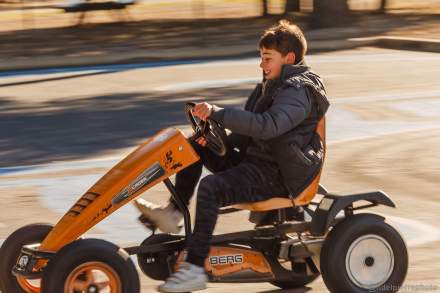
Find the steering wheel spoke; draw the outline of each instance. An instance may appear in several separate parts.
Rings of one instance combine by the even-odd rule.
[[[192,111],[195,107],[195,103],[187,103],[185,107],[185,112],[187,119],[190,123],[195,133],[195,137],[205,136],[207,143],[207,147],[216,154],[220,156],[224,156],[227,150],[226,145],[226,134],[225,129],[220,126],[217,122],[208,118],[205,122],[194,116]]]

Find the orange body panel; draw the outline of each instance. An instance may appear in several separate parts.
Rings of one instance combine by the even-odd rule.
[[[85,193],[61,219],[42,243],[39,249],[43,251],[55,252],[67,244],[77,239],[83,234],[122,206],[134,199],[151,187],[199,160],[198,156],[181,131],[176,129],[165,129],[149,139],[116,165]]]
[[[299,195],[295,198],[293,204],[291,199],[278,197],[272,198],[271,199],[254,203],[245,203],[241,204],[233,205],[234,208],[240,209],[244,209],[254,211],[264,211],[282,208],[286,208],[294,206],[300,206],[307,205],[315,196],[318,190],[322,169],[321,170],[314,179],[304,191]],[[324,158],[326,153],[325,128],[325,118],[322,118],[317,125],[316,132],[320,137],[323,143],[324,147]]]
[[[205,270],[213,275],[213,276],[218,277],[248,269],[260,273],[272,273],[271,269],[269,264],[261,252],[251,250],[235,248],[227,247],[212,247],[210,250],[210,254],[205,263]],[[228,256],[233,256],[242,255],[243,260],[242,263],[231,263],[215,265],[210,263],[213,257]]]
[[[205,264],[205,271],[215,277],[219,277],[245,270],[252,270],[252,271],[264,274],[273,274],[269,264],[261,252],[243,248],[239,248],[216,246],[211,246],[209,255],[206,259]],[[186,251],[180,253],[175,268],[176,272],[180,264],[183,261],[186,254]],[[225,263],[219,264],[221,263],[216,264],[212,259],[221,260]]]

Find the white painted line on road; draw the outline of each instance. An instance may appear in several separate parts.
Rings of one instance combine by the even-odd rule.
[[[175,66],[184,67],[225,66],[244,64],[259,64],[259,58],[242,58],[240,59],[234,58],[227,60],[186,60],[166,61],[150,62],[131,64],[101,65],[95,66],[63,67],[50,69],[32,70],[12,71],[0,73],[0,78],[13,78],[19,76],[47,75],[77,72],[91,72],[122,71],[138,69],[143,69],[159,67],[171,67]],[[384,53],[375,53],[371,54],[367,53],[353,54],[351,53],[340,56],[328,55],[308,55],[306,58],[307,61],[323,63],[344,62],[364,62],[403,61],[407,62],[412,61],[436,61],[440,60],[440,54],[423,52],[411,52],[395,50],[388,50]]]
[[[387,101],[398,101],[416,99],[425,99],[440,98],[440,90],[436,90],[432,91],[427,91],[407,92],[388,94],[377,95],[359,96],[341,97],[331,100],[331,104],[335,105],[351,103],[378,102]]]
[[[386,53],[376,53],[370,54],[366,53],[354,54],[347,54],[335,56],[336,55],[306,55],[306,62],[317,63],[353,62],[354,61],[362,63],[368,62],[369,63],[374,62],[381,63],[385,61],[440,61],[440,54],[435,53],[417,52],[408,52],[406,51],[402,52],[397,50],[390,50]],[[239,65],[258,65],[260,61],[260,58],[244,58],[242,59],[218,60],[212,60],[200,63],[179,64],[171,65],[181,68],[217,67],[227,67]]]
[[[355,138],[338,139],[338,140],[331,141],[326,145],[336,145],[342,143],[352,142],[362,140],[369,139],[373,139],[385,137],[387,136],[400,134],[409,133],[432,130],[440,129],[440,125],[433,125],[425,127],[427,126],[425,126],[415,127],[411,129],[392,131],[386,131],[382,132],[379,134],[364,135],[360,135]]]
[[[334,55],[310,55],[306,57],[306,60],[314,62],[324,63],[328,63],[339,62],[337,63],[345,62],[349,63],[354,61],[358,63],[379,63],[395,61],[440,61],[440,54],[435,53],[403,52],[394,50],[387,53],[363,54]]]
[[[440,230],[437,228],[428,224],[418,221],[400,217],[389,216],[383,215],[388,223],[392,226],[400,230],[404,237],[407,243],[408,247],[413,247],[428,243],[433,242],[440,240]]]
[[[0,178],[5,175],[14,174],[23,174],[21,175],[37,174],[53,172],[58,172],[66,170],[76,170],[92,168],[105,168],[118,162],[118,158],[121,159],[122,157],[101,158],[88,160],[83,160],[63,162],[57,162],[41,165],[30,165],[11,167],[0,167]]]
[[[255,84],[261,82],[262,78],[260,77],[243,77],[245,78],[225,79],[201,80],[202,81],[186,82],[176,83],[169,85],[157,87],[152,90],[157,91],[162,91],[166,92],[177,91],[181,91],[199,89],[205,89],[214,88],[227,87],[250,83]],[[328,74],[326,77],[327,78],[336,76],[334,75],[329,76]]]
[[[172,66],[189,64],[207,62],[209,62],[205,60],[180,60],[175,61],[165,61],[151,62],[128,64],[119,64],[105,65],[68,67],[64,67],[44,69],[35,69],[25,70],[9,71],[0,73],[0,78],[13,78],[19,76],[32,76],[37,75],[41,76],[53,74],[60,74],[76,72],[78,73],[91,72],[125,71],[126,70],[149,68],[158,67],[168,67]]]
[[[257,83],[261,81],[261,78],[242,78],[240,79],[230,79],[218,80],[220,79],[212,80],[207,80],[192,82],[187,82],[177,83],[170,85],[154,88],[155,91],[179,91],[195,89],[200,89],[224,87],[233,86],[248,83]]]

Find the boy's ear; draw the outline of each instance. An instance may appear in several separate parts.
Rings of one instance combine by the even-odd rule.
[[[286,63],[289,64],[295,64],[296,58],[296,56],[294,52],[289,52],[286,56]]]

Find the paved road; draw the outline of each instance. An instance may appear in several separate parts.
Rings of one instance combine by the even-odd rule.
[[[238,106],[242,104],[254,81],[259,79],[260,74],[255,58],[239,61],[209,62],[178,66],[169,66],[125,69],[121,67],[49,74],[3,77],[0,81],[0,166],[26,165],[60,160],[82,159],[111,153],[122,148],[131,147],[144,138],[167,126],[185,123],[182,113],[183,104],[187,101],[204,98],[217,104]],[[341,121],[348,116],[357,115],[359,111],[367,112],[378,108],[392,111],[392,115],[400,115],[401,120],[392,120],[387,116],[376,119],[382,125],[380,129],[394,131],[403,124],[419,127],[435,126],[435,121],[413,121],[412,116],[420,114],[435,116],[438,109],[438,95],[440,88],[438,81],[440,59],[438,55],[380,50],[360,50],[321,55],[314,55],[309,58],[309,63],[326,78],[332,102],[339,104],[334,109]],[[365,130],[353,125],[350,136],[377,132],[377,126]],[[241,83],[223,87],[230,82],[238,79]],[[396,99],[406,100],[399,105],[403,111],[397,108]],[[338,127],[330,127],[331,131],[340,132]],[[425,103],[418,103],[422,97]],[[330,139],[335,138],[331,132]]]
[[[257,59],[237,60],[154,67],[147,64],[133,68],[109,67],[60,72],[9,76],[0,78],[0,190],[5,203],[0,210],[0,238],[6,237],[13,229],[26,223],[44,220],[54,222],[65,209],[92,183],[135,145],[163,127],[185,125],[182,109],[185,101],[206,99],[223,106],[240,106],[260,75]],[[399,208],[395,210],[380,208],[375,211],[389,216],[392,223],[401,229],[410,247],[411,263],[405,290],[412,293],[417,284],[440,286],[437,274],[440,270],[439,231],[433,223],[440,220],[436,181],[440,181],[440,159],[436,152],[440,135],[440,55],[364,48],[364,49],[310,56],[308,63],[325,78],[332,101],[332,106],[328,119],[329,152],[323,181],[331,190],[343,193],[370,189],[382,189],[391,194]],[[144,237],[145,233],[135,221],[132,207],[128,206],[90,233],[121,243],[136,242]],[[258,292],[277,292],[273,286],[265,284],[227,285],[212,284],[207,292],[241,291]],[[232,223],[240,230],[251,226],[245,222],[246,213],[223,217],[218,227],[218,232],[231,231]],[[166,191],[160,186],[144,196],[162,203],[166,198]],[[321,280],[310,285],[313,292],[326,292]],[[143,278],[143,292],[150,292],[156,284]],[[290,292],[306,292],[306,288]]]

